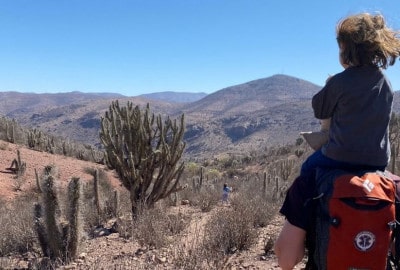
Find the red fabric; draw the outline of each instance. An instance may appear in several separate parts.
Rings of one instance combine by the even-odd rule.
[[[389,248],[391,233],[388,223],[392,222],[395,218],[395,192],[394,185],[392,181],[374,173],[370,173],[360,177],[349,175],[341,176],[334,181],[334,187],[332,196],[329,206],[329,210],[330,216],[339,220],[339,226],[330,226],[330,230],[327,260],[327,269],[331,270],[350,269],[354,268],[359,269],[380,270],[385,269],[387,254]],[[341,199],[355,197],[358,205],[367,205],[373,207],[378,201],[369,199],[373,198],[389,202],[388,205],[378,210],[374,209],[364,210],[356,209],[341,200]]]

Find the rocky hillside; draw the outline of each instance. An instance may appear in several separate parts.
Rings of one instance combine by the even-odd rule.
[[[151,96],[127,97],[114,94],[86,94],[77,92],[58,94],[27,94],[12,92],[6,92],[0,93],[0,114],[17,120],[21,125],[32,128],[38,128],[46,132],[89,144],[99,145],[98,132],[100,124],[100,119],[107,109],[112,100],[118,99],[121,105],[125,105],[128,100],[142,107],[149,103],[153,112],[176,117],[184,112],[186,121],[186,128],[185,139],[187,143],[186,153],[192,156],[210,156],[223,152],[237,152],[259,150],[272,145],[280,145],[294,142],[300,131],[314,130],[318,129],[318,122],[313,116],[310,105],[311,98],[321,87],[301,79],[283,75],[275,75],[270,77],[252,81],[222,89],[193,102],[175,102],[194,97],[184,96],[180,97],[177,93]],[[394,110],[398,112],[399,102],[396,97]]]

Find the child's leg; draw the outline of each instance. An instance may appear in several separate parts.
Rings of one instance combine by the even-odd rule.
[[[315,169],[318,167],[324,168],[345,169],[354,169],[358,167],[360,167],[360,165],[356,165],[345,162],[335,160],[328,157],[322,154],[321,150],[317,150],[311,155],[306,159],[301,168],[301,174],[307,175],[311,173],[315,173]]]
[[[324,157],[324,156],[321,151],[322,150],[317,150],[306,159],[302,165],[301,170],[301,175],[307,175],[313,172],[316,168],[320,166],[321,161]]]

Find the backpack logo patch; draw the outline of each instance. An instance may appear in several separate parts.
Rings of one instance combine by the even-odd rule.
[[[355,247],[359,250],[363,252],[365,252],[371,249],[375,243],[375,235],[372,233],[368,231],[361,231],[361,232],[357,234],[354,240]]]
[[[374,189],[375,185],[368,179],[367,179],[362,183],[364,184],[362,184],[365,190],[367,190],[367,192],[371,192]]]

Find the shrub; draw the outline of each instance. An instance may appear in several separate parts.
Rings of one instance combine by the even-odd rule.
[[[234,252],[248,249],[255,243],[257,234],[252,223],[252,218],[247,211],[235,211],[232,209],[225,209],[215,212],[209,221],[205,226],[205,231],[204,248],[212,250],[216,252],[222,252],[225,254],[235,253]]]
[[[208,212],[212,210],[217,204],[221,199],[221,192],[217,190],[212,186],[205,186],[199,191],[201,192],[192,192],[191,194],[185,193],[185,197],[182,196],[182,198],[188,199],[191,203],[192,206],[198,207],[200,208],[202,212]]]
[[[266,227],[271,221],[274,216],[277,212],[279,206],[278,204],[266,199],[259,194],[253,195],[252,196],[248,195],[249,196],[235,196],[232,200],[231,205],[234,211],[241,212],[246,212],[246,213],[252,221],[253,226],[257,228],[258,227]]]
[[[186,226],[188,222],[183,215],[179,214],[175,215],[171,215],[167,214],[165,209],[158,205],[154,208],[146,209],[140,213],[138,217],[134,220],[133,224],[135,236],[139,242],[142,246],[146,246],[154,248],[158,248],[166,246],[169,242],[169,236],[175,235],[181,232]]]
[[[0,238],[0,256],[4,256],[11,253],[23,253],[32,250],[37,241],[35,232],[33,228],[33,197],[21,197],[16,199],[11,203],[7,203],[3,201],[0,202],[1,205],[0,210],[0,226],[2,230]]]
[[[173,263],[176,269],[194,270],[223,269],[232,269],[227,267],[227,262],[229,257],[223,254],[223,252],[216,252],[200,245],[196,247],[189,247],[185,245],[178,245],[175,249],[173,259]]]

